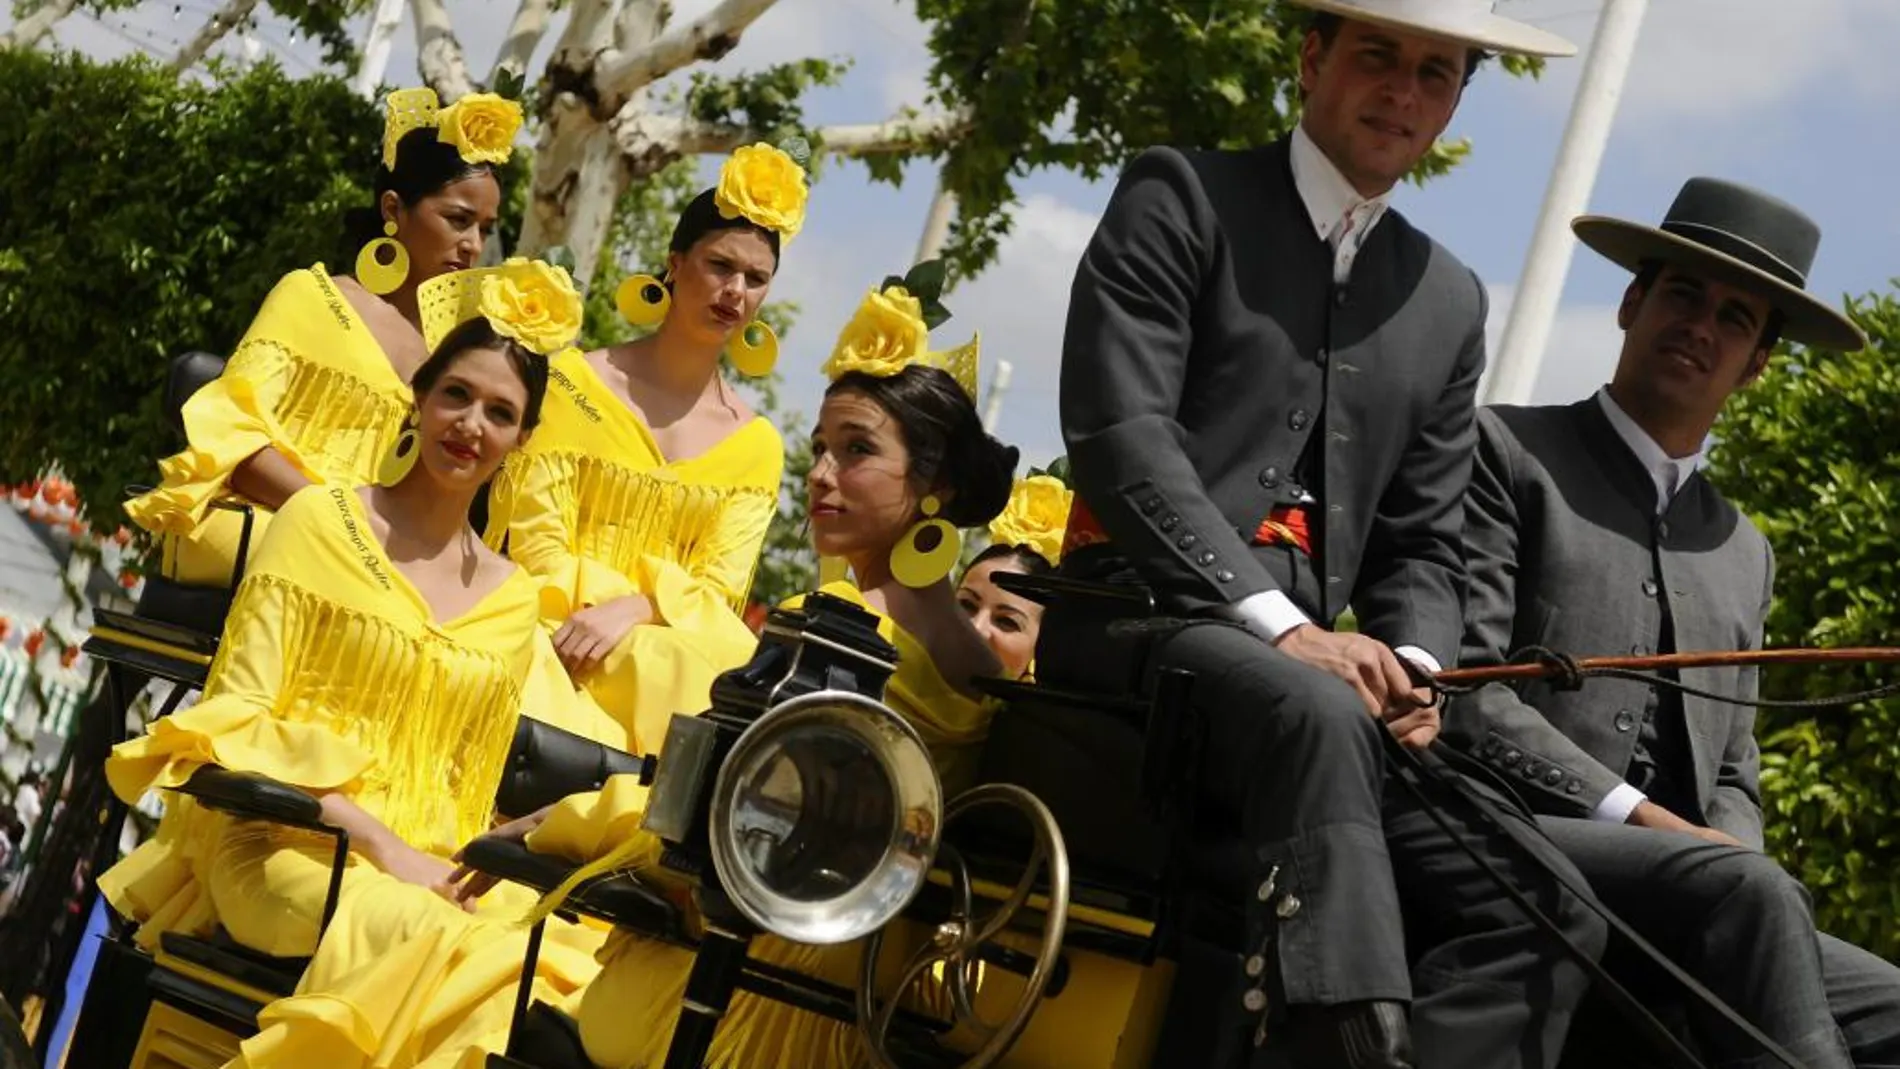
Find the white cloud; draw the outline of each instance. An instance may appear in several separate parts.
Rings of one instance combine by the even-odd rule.
[[[1684,120],[1705,120],[1718,129],[1703,128],[1704,138],[1722,137],[1759,120],[1762,113],[1809,86],[1824,82],[1835,98],[1888,99],[1900,86],[1900,68],[1890,62],[1891,43],[1900,38],[1900,4],[1885,0],[1659,0],[1648,5],[1617,119],[1618,128],[1696,141],[1698,129]],[[1583,49],[1578,59],[1550,61],[1537,95],[1558,112],[1567,110],[1581,75],[1596,21],[1596,9],[1580,10],[1574,0],[1527,0],[1509,6],[1505,12],[1570,37]]]

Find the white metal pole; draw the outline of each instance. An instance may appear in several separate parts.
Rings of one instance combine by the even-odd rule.
[[[997,365],[996,372],[986,396],[982,420],[985,431],[993,435],[999,422],[1003,398],[1009,387],[1013,372],[1013,365],[1008,360],[1000,360]]]
[[[1528,402],[1536,382],[1574,247],[1569,225],[1572,218],[1586,211],[1632,60],[1648,0],[1605,0],[1597,25],[1509,317],[1484,390],[1483,403],[1522,404]]]
[[[401,24],[406,0],[377,0],[366,34],[362,50],[361,65],[352,85],[355,92],[365,98],[373,99],[387,68],[393,36]]]

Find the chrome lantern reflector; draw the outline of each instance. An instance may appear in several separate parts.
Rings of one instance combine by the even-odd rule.
[[[906,907],[922,886],[938,846],[942,812],[942,790],[927,750],[914,729],[887,706],[858,694],[827,689],[792,698],[769,710],[741,734],[719,769],[713,792],[708,828],[713,863],[724,892],[749,920],[775,935],[805,944],[834,944],[854,940],[882,927]]]

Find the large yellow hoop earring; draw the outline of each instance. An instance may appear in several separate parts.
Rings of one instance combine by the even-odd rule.
[[[646,274],[628,276],[617,288],[615,295],[616,308],[628,323],[637,327],[653,327],[663,322],[670,310],[671,295],[662,279]]]
[[[942,507],[936,495],[927,495],[921,503],[921,510],[927,518],[910,527],[889,557],[892,576],[905,586],[915,589],[925,588],[945,579],[957,563],[961,553],[960,535],[949,522],[935,517]]]
[[[392,487],[403,481],[413,469],[419,455],[419,411],[412,408],[405,418],[402,431],[379,465],[376,482],[383,487]]]
[[[774,330],[763,320],[754,320],[743,327],[728,345],[728,355],[734,368],[742,375],[755,378],[768,375],[772,372],[779,354],[779,344]]]
[[[355,265],[355,278],[371,294],[384,295],[393,292],[402,286],[410,270],[409,256],[403,245],[393,237],[398,232],[394,222],[386,222],[384,228],[385,237],[374,239],[360,250]],[[389,258],[387,263],[382,262],[385,255]]]

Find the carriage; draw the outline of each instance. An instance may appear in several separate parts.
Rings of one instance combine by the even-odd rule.
[[[666,1069],[702,1066],[733,994],[746,991],[856,1026],[873,1066],[1101,1069],[1245,1064],[1275,1018],[1267,947],[1246,947],[1241,907],[1252,895],[1290,917],[1302,904],[1255,877],[1237,830],[1208,821],[1192,804],[1200,738],[1186,672],[1164,672],[1151,680],[1107,674],[1086,690],[995,680],[983,684],[999,703],[974,789],[947,800],[917,733],[879,700],[897,657],[867,614],[849,603],[815,594],[799,609],[770,612],[752,661],[719,677],[708,712],[675,717],[661,758],[618,752],[523,717],[496,800],[497,813],[519,816],[619,775],[637,775],[651,788],[644,826],[663,840],[667,881],[691,887],[692,909],[648,874],[611,873],[581,884],[561,905],[562,916],[581,915],[695,952]],[[195,1069],[221,1065],[256,1028],[261,1006],[293,991],[308,959],[268,957],[226,938],[166,933],[149,954],[118,930],[102,941],[66,1064],[107,1069]],[[170,687],[159,716],[203,684],[234,588],[187,588],[153,577],[135,614],[100,612],[86,652],[104,665],[108,699],[92,707],[109,742],[121,739],[133,697],[153,680]],[[321,820],[313,797],[262,776],[206,767],[178,790],[210,808],[332,836],[335,855],[325,925],[334,910],[349,839]],[[492,1069],[591,1069],[572,1020],[530,998],[542,926],[531,931],[506,1052],[489,1057]],[[998,584],[1055,610],[1137,621],[1156,612],[1144,589],[1051,576],[1000,575]],[[798,943],[863,942],[859,984],[849,988],[750,956],[753,938],[768,933]],[[469,844],[468,865],[544,893],[567,882],[577,866],[492,836]],[[194,353],[174,363],[165,398],[171,412],[222,368],[218,358]],[[108,798],[93,872],[110,864],[125,806]],[[11,1017],[0,1020],[0,1068],[31,1065]],[[922,1001],[900,995],[926,978],[943,997]]]

